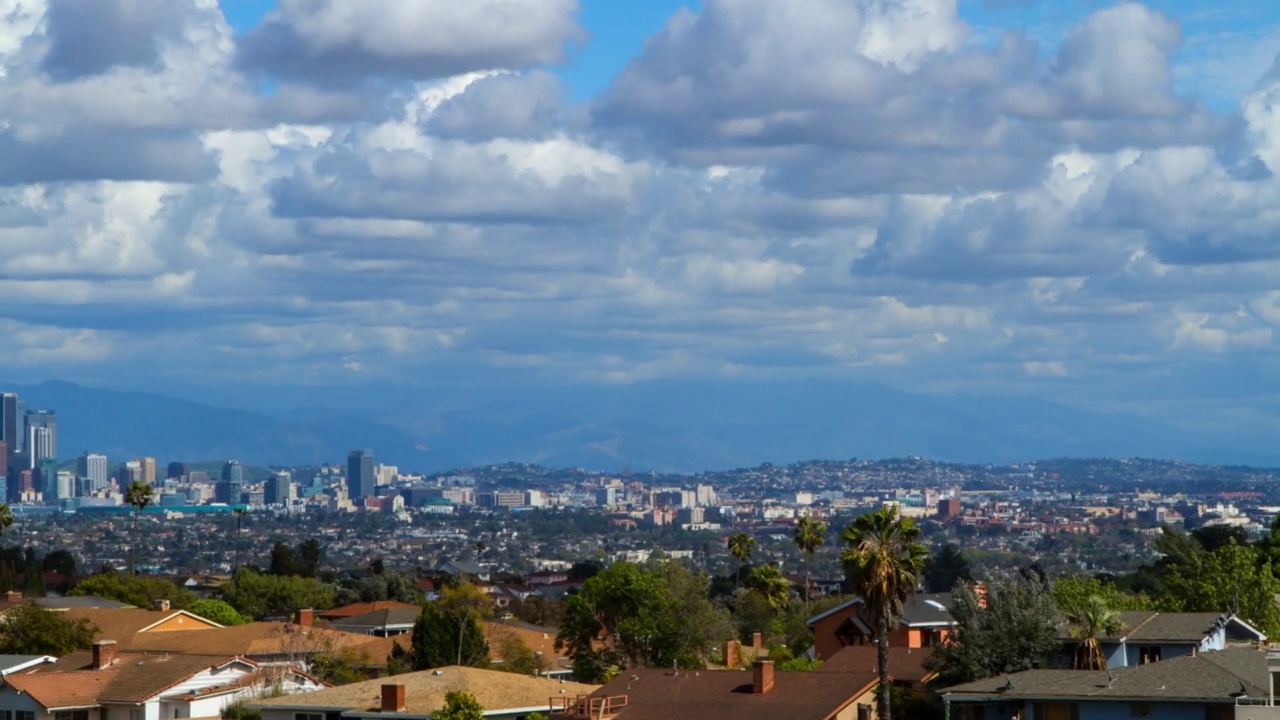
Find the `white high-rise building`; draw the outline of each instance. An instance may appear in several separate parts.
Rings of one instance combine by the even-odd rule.
[[[88,488],[92,491],[105,489],[108,485],[108,460],[106,455],[86,453],[79,458],[77,465],[77,476],[86,479]]]
[[[706,507],[715,506],[717,499],[715,488],[709,485],[698,485],[695,490],[697,503],[698,506]]]

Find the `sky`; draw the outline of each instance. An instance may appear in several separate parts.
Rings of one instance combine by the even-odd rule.
[[[909,390],[1033,396],[1220,427],[1280,426],[1280,179],[1279,3],[1267,2],[1044,0],[627,0],[0,0],[0,334],[0,360],[11,383],[58,378],[116,387],[192,384],[502,383],[613,384],[658,380],[871,379]]]

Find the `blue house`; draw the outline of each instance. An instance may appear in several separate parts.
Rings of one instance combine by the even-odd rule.
[[[1102,671],[1051,669],[1026,671],[955,686],[940,691],[951,720],[1118,720],[1124,718],[1148,718],[1152,720],[1277,720],[1280,716],[1272,687],[1272,673],[1280,673],[1280,654],[1250,646],[1237,647],[1188,655],[1147,664]]]
[[[1214,613],[1165,613],[1150,611],[1131,611],[1117,613],[1125,628],[1118,636],[1098,638],[1110,669],[1132,667],[1207,652],[1222,650],[1235,645],[1258,643],[1267,640],[1265,635],[1234,615]],[[1074,650],[1076,640],[1066,640],[1068,651]]]

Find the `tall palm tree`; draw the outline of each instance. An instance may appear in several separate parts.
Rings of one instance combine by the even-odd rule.
[[[792,585],[785,577],[777,565],[770,564],[764,564],[756,567],[748,574],[746,584],[750,589],[758,591],[766,600],[771,610],[776,613],[786,609],[791,599]]]
[[[126,502],[134,508],[134,512],[130,562],[130,575],[136,575],[137,546],[138,538],[138,521],[141,510],[152,503],[154,495],[154,488],[149,484],[136,480],[129,485],[126,491]]]
[[[241,561],[241,534],[243,517],[245,513],[244,508],[237,508],[233,510],[236,519],[235,552],[235,564],[233,568],[233,576],[239,568]]]
[[[793,539],[798,548],[805,554],[805,586],[804,599],[808,604],[810,597],[811,560],[817,549],[823,544],[827,527],[821,522],[805,515],[795,525]]]
[[[890,718],[890,689],[888,667],[888,636],[891,628],[901,618],[905,601],[915,590],[929,554],[927,546],[920,542],[921,531],[910,519],[900,517],[896,506],[888,506],[856,518],[842,533],[846,547],[840,556],[855,593],[863,598],[863,607],[872,623],[876,633],[878,675],[877,704],[878,718]]]
[[[1064,608],[1064,613],[1070,625],[1070,633],[1080,641],[1074,656],[1074,665],[1075,669],[1103,670],[1107,669],[1107,661],[1100,647],[1099,635],[1114,637],[1125,631],[1125,625],[1120,619],[1116,611],[1111,608],[1103,597],[1095,594],[1086,597],[1069,607]]]
[[[755,539],[747,533],[741,532],[730,536],[727,541],[727,546],[730,553],[738,562],[737,575],[736,583],[741,586],[741,573],[743,565],[753,552],[756,545]]]

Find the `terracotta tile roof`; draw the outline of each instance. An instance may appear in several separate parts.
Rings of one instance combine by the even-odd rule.
[[[308,627],[282,622],[257,622],[217,629],[144,633],[137,636],[132,645],[133,649],[187,654],[206,653],[258,657],[276,655],[307,655],[369,645],[377,639],[371,636],[318,627]]]
[[[732,670],[680,671],[649,669],[623,670],[617,678],[592,694],[591,698],[627,697],[626,705],[614,716],[619,720],[693,720],[731,718],[735,720],[827,720],[874,688],[877,681],[874,673],[812,672],[775,672],[775,685],[769,692],[759,695],[752,694],[753,672]]]
[[[46,709],[91,706],[104,702],[141,703],[206,670],[238,661],[256,669],[256,664],[235,657],[218,655],[166,655],[121,651],[111,665],[100,670],[92,670],[92,652],[78,651],[61,658],[55,663],[39,667],[32,673],[7,676],[5,681],[17,690],[28,694]]]
[[[132,648],[136,637],[146,629],[165,621],[176,618],[176,623],[189,624],[193,628],[206,627],[215,628],[222,627],[213,622],[181,610],[160,611],[131,608],[71,608],[64,611],[63,617],[72,620],[83,618],[88,620],[99,629],[95,636],[95,640],[108,639],[116,641],[121,648]],[[182,630],[168,632],[188,632]]]
[[[395,608],[409,609],[420,612],[422,608],[417,605],[395,601],[376,601],[374,602],[349,604],[318,613],[318,617],[328,620],[357,616],[380,610]]]
[[[273,708],[344,708],[350,714],[376,714],[380,706],[382,684],[403,684],[406,689],[406,715],[426,715],[443,707],[445,693],[459,689],[472,694],[487,711],[511,708],[549,707],[551,697],[575,697],[592,693],[598,686],[581,684],[467,667],[450,666],[433,670],[402,674],[391,677],[345,685],[311,693],[304,693],[269,699],[254,703],[254,707]]]

